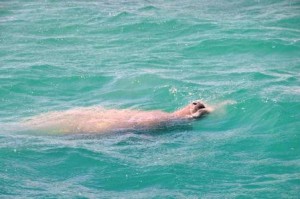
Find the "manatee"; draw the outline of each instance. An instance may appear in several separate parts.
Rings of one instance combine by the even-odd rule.
[[[105,133],[123,130],[129,130],[133,129],[137,130],[142,129],[154,129],[158,127],[180,124],[192,120],[197,119],[206,114],[210,113],[213,109],[205,104],[201,101],[193,101],[193,102],[182,108],[171,113],[166,112],[159,110],[147,111],[127,109],[106,109],[99,107],[76,108],[64,111],[60,111],[50,112],[29,118],[23,121],[23,125],[30,129],[44,132],[61,134],[80,133]]]

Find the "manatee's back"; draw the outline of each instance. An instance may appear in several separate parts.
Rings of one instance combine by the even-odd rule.
[[[25,119],[21,124],[25,127],[34,131],[42,131],[48,133],[77,133],[81,131],[88,131],[92,130],[87,128],[92,121],[97,119],[101,121],[99,117],[103,117],[103,114],[104,110],[99,108],[77,108],[72,110],[62,111],[58,111],[46,113],[40,115]],[[82,127],[86,127],[82,129]]]
[[[23,122],[24,125],[31,129],[35,131],[42,131],[48,133],[66,134],[71,133],[103,133],[112,131],[128,129],[153,128],[159,125],[162,125],[171,121],[171,114],[160,111],[143,111],[126,109],[122,110],[107,110],[102,108],[94,107],[91,108],[78,108],[70,110],[64,111],[51,112],[39,115],[28,119]]]

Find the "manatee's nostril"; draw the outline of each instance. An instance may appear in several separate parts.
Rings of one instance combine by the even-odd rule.
[[[199,109],[205,108],[206,107],[202,104],[200,104],[199,107]]]

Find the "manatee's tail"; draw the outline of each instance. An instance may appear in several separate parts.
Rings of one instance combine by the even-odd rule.
[[[28,128],[24,125],[21,124],[23,123],[13,122],[9,122],[7,123],[0,123],[0,133],[3,134],[19,133],[23,132],[27,132],[28,130]]]

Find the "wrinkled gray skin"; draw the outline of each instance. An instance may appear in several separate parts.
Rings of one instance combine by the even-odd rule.
[[[126,109],[121,110],[111,109],[107,110],[99,107],[79,108],[68,110],[67,111],[51,112],[47,113],[27,119],[23,123],[27,128],[39,131],[58,134],[81,133],[105,133],[114,131],[136,129],[152,129],[164,125],[180,123],[190,119],[197,118],[212,111],[212,109],[200,101],[194,101],[185,107],[172,113],[169,113],[157,110],[153,111],[145,111]]]

